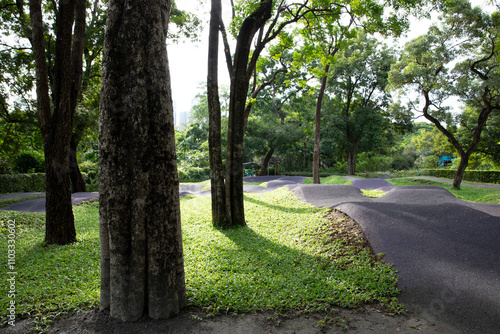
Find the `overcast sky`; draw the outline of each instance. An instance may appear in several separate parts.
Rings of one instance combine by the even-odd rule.
[[[185,0],[177,2],[179,9],[195,12],[203,22],[205,28],[200,37],[200,42],[196,43],[188,42],[178,44],[170,45],[168,47],[174,105],[177,112],[190,111],[196,94],[203,92],[204,88],[199,86],[205,84],[207,75],[208,37],[209,1],[201,1],[201,6],[199,0]],[[431,22],[427,20],[421,21],[414,20],[405,40],[414,38],[427,32]],[[221,50],[219,53],[219,84],[224,84],[229,85],[229,77],[226,66],[224,57]],[[226,18],[230,15],[230,6],[228,0],[222,0],[223,14]],[[489,0],[475,0],[471,3],[485,7]],[[227,26],[229,21],[225,20]]]

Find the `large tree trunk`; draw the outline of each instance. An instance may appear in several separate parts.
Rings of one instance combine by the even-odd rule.
[[[267,173],[269,163],[272,157],[274,152],[274,148],[271,148],[266,155],[264,159],[262,164],[261,169],[259,176],[265,176]]]
[[[71,188],[73,193],[82,192],[86,192],[86,185],[78,165],[77,156],[77,151],[78,143],[75,139],[73,134],[70,141],[69,162],[69,169],[71,184]]]
[[[167,29],[171,5],[169,0],[138,1],[120,0],[111,0],[109,4],[103,58],[103,69],[99,129],[100,138],[99,157],[101,262],[101,309],[110,311],[111,316],[128,321],[135,321],[146,315],[154,319],[172,317],[186,304],[186,299],[181,230],[180,210],[172,102],[166,45]]]
[[[313,184],[320,184],[319,168],[320,166],[320,137],[321,117],[321,113],[322,101],[324,96],[325,88],[326,90],[327,74],[331,65],[327,64],[324,70],[325,75],[323,76],[320,89],[318,95],[316,107],[315,133],[314,141],[313,166]]]
[[[72,210],[71,193],[68,162],[69,152],[68,147],[62,139],[62,136],[54,136],[55,131],[52,131],[44,136],[45,151],[46,203],[46,219],[45,242],[48,244],[66,244],[76,241],[76,231],[74,223],[74,218]]]
[[[243,188],[243,145],[245,114],[245,107],[249,86],[249,82],[253,68],[248,68],[255,66],[255,64],[249,65],[249,59],[252,41],[256,32],[264,26],[267,20],[271,17],[273,0],[262,0],[258,8],[249,16],[243,22],[237,40],[234,61],[234,65],[232,68],[229,111],[228,130],[228,137],[225,179],[226,185],[226,210],[228,217],[228,226],[246,226],[244,211]]]
[[[76,240],[76,234],[72,209],[69,172],[69,148],[77,97],[81,86],[83,45],[85,33],[85,0],[59,2],[56,14],[56,38],[53,80],[52,101],[49,96],[48,66],[46,60],[43,21],[41,6],[41,0],[30,0],[30,14],[32,31],[31,40],[36,69],[38,118],[44,142],[46,181],[46,225],[45,242],[49,244],[66,244]]]
[[[218,61],[219,35],[219,28],[221,24],[221,0],[212,0],[212,5],[209,36],[208,64],[207,85],[207,96],[209,112],[209,146],[210,168],[211,190],[212,212],[212,221],[214,226],[219,227],[223,227],[227,224],[227,220],[225,200],[225,195],[224,172],[222,158],[221,133],[221,116],[220,103],[218,89]]]

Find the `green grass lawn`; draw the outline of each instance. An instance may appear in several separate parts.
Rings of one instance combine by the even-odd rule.
[[[212,228],[209,197],[186,196],[181,199],[184,250],[188,303],[210,314],[227,313],[242,313],[266,310],[308,312],[327,310],[333,306],[356,307],[371,303],[380,303],[388,307],[390,312],[398,313],[402,310],[395,297],[398,293],[396,272],[387,264],[376,262],[369,252],[341,238],[331,238],[333,222],[325,218],[326,209],[318,209],[300,201],[286,188],[265,194],[245,194],[247,227],[224,230]],[[86,310],[98,307],[100,279],[98,217],[98,203],[93,203],[74,207],[78,241],[72,245],[43,247],[44,225],[44,214],[0,212],[2,266],[7,267],[8,220],[16,220],[16,312],[19,317],[34,317],[41,328],[62,313],[70,313],[81,309]],[[1,270],[0,277],[2,291],[8,291],[6,270]],[[0,296],[0,308],[5,310],[10,300],[4,292]],[[1,322],[5,323],[6,317],[3,313]]]
[[[387,181],[392,184],[396,186],[404,186],[427,185],[437,186],[442,187],[448,190],[456,197],[463,200],[472,202],[489,203],[500,203],[500,190],[493,189],[489,188],[474,187],[462,184],[460,189],[458,190],[453,189],[451,184],[443,182],[439,182],[425,179],[408,177],[406,178],[400,178],[388,179]]]
[[[331,176],[320,178],[321,184],[332,184],[351,185],[352,181],[345,180],[342,176],[335,175],[331,175]],[[306,178],[303,183],[306,184],[313,184],[313,179],[311,178]]]

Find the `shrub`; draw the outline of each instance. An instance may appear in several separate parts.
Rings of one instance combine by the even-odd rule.
[[[12,169],[10,164],[5,160],[0,160],[0,174],[10,174],[12,173]]]
[[[14,170],[19,173],[44,173],[44,158],[43,154],[37,152],[31,151],[33,152],[23,152],[18,155],[14,158]]]
[[[84,153],[84,159],[85,161],[89,161],[95,163],[99,162],[98,161],[98,149],[91,148]]]
[[[383,156],[369,156],[366,154],[362,153],[358,155],[356,167],[356,171],[363,172],[372,172],[389,170],[391,163],[391,158]]]
[[[427,168],[427,169],[431,168],[435,168],[437,165],[438,167],[439,159],[437,156],[426,156],[424,157],[420,156],[415,162],[415,166],[420,169]]]
[[[6,174],[0,175],[0,193],[32,192],[41,192],[45,191],[45,173],[38,173],[36,174]]]
[[[179,168],[178,170],[179,178],[179,182],[198,182],[210,179],[210,168],[207,167],[203,168],[195,167],[191,167],[189,168]]]
[[[92,192],[97,192],[99,187],[98,176],[98,163],[90,160],[88,160],[79,164],[79,168],[82,174],[83,179],[85,180],[87,191]]]

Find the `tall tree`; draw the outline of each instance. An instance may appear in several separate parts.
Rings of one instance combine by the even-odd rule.
[[[211,0],[211,13],[209,33],[208,67],[207,78],[207,98],[209,113],[209,146],[210,168],[211,190],[212,212],[212,219],[214,226],[221,227],[225,226],[227,222],[227,215],[225,199],[225,195],[224,172],[222,158],[221,133],[221,109],[219,96],[218,73],[219,30],[222,25],[221,4],[221,0]]]
[[[241,226],[245,225],[243,194],[243,141],[246,119],[249,115],[245,113],[247,97],[249,92],[250,80],[254,72],[257,61],[267,44],[278,37],[286,26],[299,21],[308,13],[316,11],[332,11],[331,5],[322,3],[316,4],[306,0],[300,3],[289,4],[283,0],[275,2],[271,0],[262,0],[258,2],[241,1],[238,5],[238,15],[234,18],[233,30],[236,37],[236,47],[233,60],[226,42],[225,45],[225,52],[231,79],[228,134],[226,163],[225,180],[226,226]]]
[[[379,32],[383,34],[391,33],[398,35],[408,27],[408,22],[405,14],[419,6],[426,1],[391,1],[384,3],[374,0],[360,2],[340,1],[328,4],[333,10],[319,16],[317,12],[310,12],[305,18],[306,24],[299,29],[299,35],[303,40],[302,54],[297,58],[306,64],[306,65],[319,81],[319,85],[317,89],[316,117],[313,164],[313,183],[320,183],[319,173],[320,155],[321,112],[328,78],[331,77],[330,69],[335,62],[337,53],[351,43],[356,34],[356,27],[363,27],[368,33]],[[387,15],[386,9],[392,10],[391,14]]]
[[[400,61],[392,69],[389,78],[392,88],[402,90],[414,90],[422,96],[424,102],[420,106],[414,101],[410,101],[410,107],[421,112],[424,117],[435,125],[448,139],[457,151],[461,159],[453,183],[453,188],[460,188],[464,173],[471,155],[476,149],[480,141],[481,134],[490,115],[500,110],[500,80],[498,68],[498,48],[500,17],[499,13],[486,14],[478,7],[473,8],[467,0],[446,3],[441,28],[433,25],[427,34],[407,43]],[[456,133],[456,120],[445,103],[448,98],[457,98],[476,111],[473,123],[471,117],[460,116],[461,126],[469,128],[469,135],[461,142]]]
[[[103,70],[100,113],[100,141],[99,154],[101,263],[101,309],[109,309],[112,316],[123,320],[134,321],[146,315],[154,319],[169,317],[176,314],[186,303],[180,214],[180,210],[173,113],[169,68],[166,47],[167,30],[172,2],[168,0],[110,0],[107,20],[103,59]]]
[[[347,157],[347,171],[349,175],[355,175],[357,152],[367,148],[371,149],[380,144],[380,140],[376,140],[384,131],[387,127],[380,126],[384,119],[384,113],[390,101],[389,94],[385,92],[388,74],[391,64],[395,59],[391,52],[374,38],[369,38],[362,30],[358,29],[357,36],[350,45],[344,48],[339,54],[331,70],[332,79],[328,82],[328,91],[333,94],[334,109],[330,116],[336,115],[330,119],[334,121],[330,126],[342,133],[344,147]],[[368,148],[362,145],[369,144]]]
[[[66,244],[76,240],[76,234],[72,209],[69,173],[69,160],[70,142],[74,116],[81,85],[82,71],[82,60],[85,32],[86,0],[62,1],[52,4],[55,15],[56,33],[54,64],[53,72],[49,73],[48,59],[46,55],[46,48],[43,17],[41,0],[30,0],[31,36],[30,41],[32,46],[36,69],[36,85],[38,117],[44,143],[46,182],[46,226],[45,243]],[[53,77],[51,86],[49,76]]]

